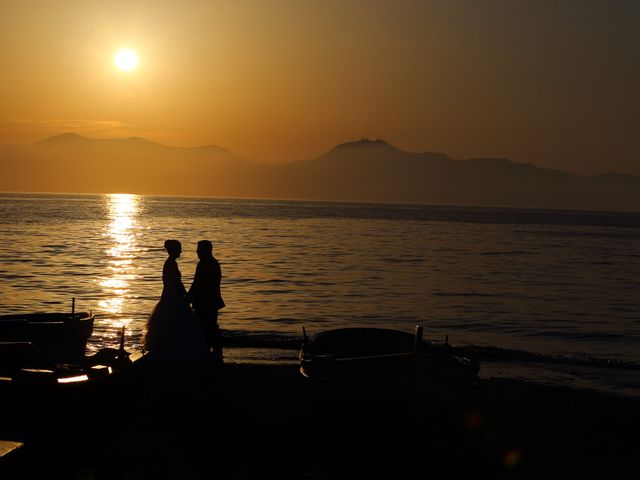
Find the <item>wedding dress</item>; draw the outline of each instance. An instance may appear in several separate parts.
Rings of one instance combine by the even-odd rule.
[[[149,356],[154,362],[163,363],[204,362],[208,359],[208,350],[203,329],[197,321],[185,298],[186,291],[181,279],[181,275],[176,260],[170,257],[165,261],[163,269],[163,289],[160,300],[150,314],[147,321],[144,342],[145,350],[149,352]]]

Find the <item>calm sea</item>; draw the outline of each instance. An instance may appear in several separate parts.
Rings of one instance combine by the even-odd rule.
[[[88,195],[6,194],[0,194],[0,305],[3,314],[39,311],[68,311],[75,297],[77,310],[93,310],[97,321],[89,349],[117,345],[116,327],[126,325],[128,349],[139,349],[144,321],[161,294],[161,269],[166,256],[162,246],[166,238],[180,239],[184,250],[179,262],[185,285],[190,286],[197,260],[195,249],[198,239],[210,239],[223,270],[222,292],[227,305],[219,319],[230,345],[227,355],[230,361],[294,362],[304,326],[308,333],[342,326],[380,326],[412,331],[416,324],[423,324],[426,338],[450,342],[481,358],[483,376],[511,376],[640,396],[640,214],[446,206],[335,203],[140,196],[124,194]]]

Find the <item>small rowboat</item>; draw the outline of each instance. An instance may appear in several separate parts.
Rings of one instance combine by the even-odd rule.
[[[480,367],[477,361],[456,354],[454,348],[447,343],[443,344],[427,341],[422,338],[423,326],[417,326],[415,335],[399,330],[379,328],[342,328],[316,333],[308,338],[304,330],[304,341],[299,355],[302,375],[310,379],[321,380],[353,380],[389,378],[405,378],[411,381],[422,378],[435,378],[465,381],[476,380]]]
[[[121,349],[105,348],[93,355],[85,357],[81,363],[52,363],[44,352],[32,343],[26,342],[0,342],[0,388],[29,388],[32,392],[38,389],[47,390],[53,392],[52,388],[60,390],[66,385],[85,385],[102,382],[109,377],[113,377],[131,369],[132,364],[140,364],[145,354],[136,352],[132,354]]]
[[[0,342],[28,342],[33,344],[45,353],[50,360],[55,363],[80,363],[85,355],[87,341],[93,332],[94,316],[92,312],[74,312],[70,313],[37,313],[4,315],[0,316]]]
[[[84,357],[80,363],[53,363],[41,349],[29,342],[0,342],[0,424],[0,436],[5,435],[14,438],[31,438],[57,431],[62,435],[87,428],[87,423],[94,417],[105,422],[112,422],[120,415],[124,415],[144,377],[147,368],[146,355],[140,352],[130,353],[124,350],[123,340],[119,348],[103,348],[93,355]]]

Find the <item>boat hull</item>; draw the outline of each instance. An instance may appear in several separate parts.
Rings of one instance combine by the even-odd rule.
[[[322,381],[331,381],[405,384],[409,386],[436,379],[460,381],[472,381],[477,378],[480,366],[477,362],[455,354],[452,347],[425,341],[408,333],[394,330],[382,329],[353,328],[332,330],[314,335],[306,340],[300,352],[300,371],[308,379]]]
[[[42,350],[53,363],[80,363],[85,355],[87,342],[93,332],[94,316],[92,312],[80,312],[71,314],[57,313],[40,313],[0,316],[0,342],[30,342]]]
[[[70,365],[38,363],[37,354],[25,362],[22,368],[0,368],[0,435],[13,438],[30,438],[53,432],[81,431],[87,427],[88,419],[95,417],[106,423],[116,420],[118,415],[125,414],[131,399],[138,396],[137,392],[145,377],[147,369],[146,355],[139,353],[121,355],[116,349],[104,349],[113,351],[113,355],[102,355],[101,362],[95,363],[87,356],[84,364]],[[10,347],[9,343],[0,344],[0,350]]]

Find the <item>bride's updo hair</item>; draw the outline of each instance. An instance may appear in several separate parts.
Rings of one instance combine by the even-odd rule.
[[[169,240],[165,240],[164,245],[164,247],[169,254],[171,255],[177,253],[181,251],[181,244],[178,240],[170,239]]]

